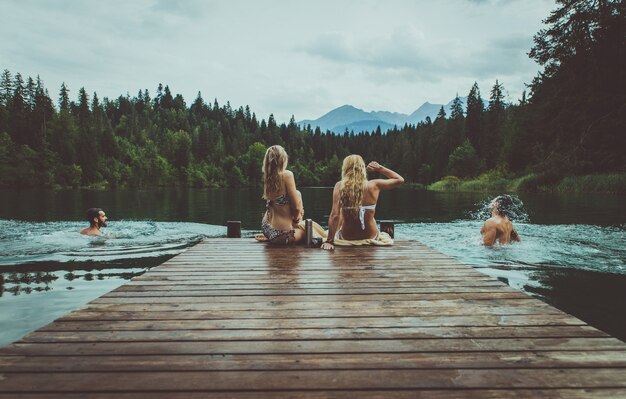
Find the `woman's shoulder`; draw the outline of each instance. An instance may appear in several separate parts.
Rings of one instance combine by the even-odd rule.
[[[379,185],[382,181],[383,183],[385,179],[371,179],[373,180],[368,180],[366,187],[366,190],[370,191],[379,190]]]
[[[288,170],[283,170],[285,171],[279,172],[279,176],[280,176],[284,178],[290,179],[294,179],[294,175],[292,171]]]

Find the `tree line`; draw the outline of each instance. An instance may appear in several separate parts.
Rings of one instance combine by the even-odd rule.
[[[351,153],[361,154],[366,160],[376,160],[396,170],[410,182],[428,184],[450,174],[465,179],[493,169],[514,176],[538,172],[547,179],[570,175],[624,171],[626,122],[626,9],[623,1],[558,0],[556,8],[545,21],[547,28],[537,33],[529,55],[543,67],[517,103],[506,103],[503,84],[496,79],[485,101],[476,82],[470,88],[465,111],[458,95],[449,109],[441,108],[437,117],[414,125],[405,124],[386,132],[347,132],[337,135],[309,126],[298,126],[293,116],[289,122],[278,124],[272,115],[260,121],[248,106],[235,109],[228,103],[206,102],[200,93],[189,106],[180,94],[174,95],[168,86],[159,85],[153,97],[147,89],[136,94],[102,99],[81,87],[75,99],[71,99],[69,89],[63,83],[54,101],[40,77],[35,79],[5,70],[0,77],[0,187],[49,187],[84,186],[129,187],[159,186],[226,187],[256,186],[261,184],[261,164],[266,147],[277,143],[284,146],[290,157],[290,168],[301,186],[330,185],[339,179],[342,158]]]

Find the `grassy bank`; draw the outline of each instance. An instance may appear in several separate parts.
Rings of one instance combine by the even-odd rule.
[[[462,180],[454,176],[448,176],[428,186],[428,190],[439,191],[473,191],[540,192],[611,193],[626,193],[626,173],[617,173],[561,177],[549,174],[534,173],[518,177],[510,177],[498,171],[491,171],[469,180]]]

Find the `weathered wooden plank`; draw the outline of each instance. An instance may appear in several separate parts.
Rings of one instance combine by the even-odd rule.
[[[318,302],[310,301],[310,302],[271,301],[247,302],[243,303],[235,302],[217,302],[208,301],[200,303],[175,303],[165,304],[161,303],[149,304],[123,303],[89,303],[84,307],[91,311],[118,311],[189,311],[224,310],[242,310],[249,311],[272,310],[318,310],[322,308],[327,310],[334,309],[349,310],[356,309],[360,310],[363,308],[384,310],[389,309],[419,308],[420,309],[457,307],[468,306],[492,308],[497,307],[512,307],[519,306],[526,307],[531,306],[538,309],[555,310],[552,307],[536,299],[528,297],[512,299],[473,300],[451,299],[404,301],[398,300],[391,300],[383,301],[377,300]]]
[[[609,336],[594,328],[587,326],[495,327],[432,327],[378,328],[294,329],[250,329],[228,330],[224,329],[208,330],[151,330],[147,329],[127,330],[113,330],[102,323],[82,323],[79,329],[69,331],[63,322],[55,322],[24,337],[22,342],[103,342],[126,341],[184,341],[275,340],[318,340],[341,339],[403,339],[426,338],[515,338],[605,337]]]
[[[176,292],[178,291],[166,291],[152,292],[112,291],[102,297],[111,297],[174,296],[180,297],[203,296],[230,296],[251,295],[255,296],[264,295],[278,295],[282,296],[289,295],[301,296],[320,295],[324,294],[331,295],[379,294],[389,293],[394,294],[404,293],[408,294],[431,293],[472,293],[481,292],[485,293],[512,292],[518,292],[511,288],[498,286],[471,286],[453,287],[426,287],[396,288],[392,287],[352,288],[303,288],[299,289],[279,287],[274,289],[270,287],[266,289],[261,288],[241,289],[204,289],[196,291]]]
[[[0,355],[49,355],[53,356],[86,354],[91,355],[152,355],[164,353],[171,354],[226,354],[249,353],[351,353],[447,352],[518,351],[572,351],[592,350],[624,350],[624,343],[614,338],[596,337],[598,338],[523,338],[495,339],[491,338],[445,339],[399,339],[371,340],[265,341],[179,341],[157,342],[106,342],[84,343],[44,343],[18,342],[0,349]]]
[[[424,273],[410,273],[400,276],[399,274],[386,276],[380,275],[366,275],[362,273],[357,274],[353,273],[341,275],[312,276],[276,273],[271,272],[264,275],[245,275],[241,276],[225,275],[220,276],[210,275],[176,274],[152,274],[135,277],[133,282],[162,281],[183,282],[187,281],[210,282],[215,282],[219,281],[228,282],[240,282],[251,281],[259,283],[274,282],[278,282],[282,281],[287,282],[295,281],[308,282],[323,282],[325,281],[336,282],[340,280],[348,284],[361,282],[387,282],[391,281],[395,282],[412,281],[439,281],[444,282],[449,280],[456,281],[463,279],[467,280],[473,274],[447,273],[440,273],[436,275]],[[489,277],[483,275],[477,276],[471,280],[482,281],[491,281],[496,282],[500,285],[504,283]]]
[[[172,297],[155,295],[148,297],[126,297],[122,296],[112,297],[100,297],[89,303],[115,303],[119,304],[126,303],[141,303],[145,304],[162,303],[166,304],[205,303],[209,301],[213,303],[257,303],[269,301],[284,302],[307,302],[324,303],[324,307],[330,303],[369,300],[417,301],[432,300],[443,300],[447,299],[454,300],[463,299],[472,300],[519,299],[526,300],[528,296],[518,291],[506,291],[503,292],[444,293],[398,294],[391,293],[359,295],[319,295],[299,296],[295,295],[287,296],[282,295],[266,296],[218,296],[214,297],[192,296],[186,297],[182,296]],[[123,291],[117,290],[118,294]]]
[[[310,328],[317,329],[340,328],[380,328],[429,327],[488,326],[496,327],[515,326],[582,326],[587,324],[582,321],[568,315],[540,315],[518,315],[496,316],[481,315],[475,316],[444,316],[400,317],[377,317],[371,318],[365,317],[343,318],[314,318],[300,319],[296,318],[270,319],[248,319],[244,321],[237,319],[212,320],[142,320],[72,321],[57,320],[56,329],[64,328],[68,330],[80,329],[82,325],[100,329],[109,326],[112,330],[129,329],[157,329],[161,330],[194,329],[284,329]]]
[[[93,399],[230,399],[236,398],[247,399],[291,399],[295,398],[304,399],[455,399],[463,398],[472,399],[527,399],[548,398],[571,399],[613,399],[626,397],[626,389],[614,388],[605,389],[591,388],[584,389],[479,389],[463,390],[459,389],[395,390],[277,390],[224,392],[208,391],[185,391],[181,390],[176,392],[90,392],[88,398]],[[0,392],[0,399],[32,399],[36,398],[53,399],[84,399],[86,394],[69,392],[59,393],[44,392],[32,393],[15,392],[6,393]]]
[[[289,390],[325,388],[330,389],[416,389],[467,388],[473,389],[514,388],[592,388],[597,387],[626,388],[623,369],[489,369],[423,370],[309,370],[287,371],[190,371],[182,373],[170,372],[135,372],[131,373],[117,372],[61,373],[54,372],[46,373],[46,385],[42,386],[38,380],[28,373],[3,373],[0,382],[0,389],[7,391],[58,391],[71,392],[151,390],[157,391],[199,390],[234,391],[252,387],[257,390]]]
[[[387,288],[408,288],[419,287],[423,288],[452,287],[501,287],[503,283],[489,279],[471,279],[469,282],[467,278],[413,279],[400,279],[396,280],[380,279],[356,279],[349,281],[342,279],[309,280],[296,278],[278,278],[270,280],[238,279],[223,280],[197,279],[187,277],[183,279],[168,279],[170,278],[137,280],[127,283],[129,287],[139,286],[146,287],[154,286],[185,287],[225,289],[224,287],[261,288],[273,288],[277,285],[281,285],[281,288],[312,288],[341,287],[374,288],[378,287]]]
[[[154,273],[174,273],[182,271],[187,271],[196,273],[211,272],[226,274],[252,274],[266,271],[279,272],[296,272],[316,274],[327,272],[372,272],[389,270],[391,272],[404,273],[410,270],[435,273],[440,272],[451,272],[477,274],[479,270],[465,265],[443,260],[424,262],[426,261],[403,261],[394,259],[394,263],[385,263],[384,259],[368,262],[361,262],[347,259],[344,264],[329,264],[328,262],[310,261],[291,262],[282,264],[267,264],[262,258],[255,261],[230,263],[219,259],[201,260],[177,264],[164,264],[154,267]]]
[[[189,310],[153,311],[149,309],[142,311],[101,311],[89,309],[74,312],[59,319],[64,321],[77,320],[209,320],[214,319],[218,320],[231,319],[280,319],[285,318],[294,319],[317,318],[387,317],[411,317],[434,316],[445,314],[452,316],[462,316],[468,313],[475,315],[514,315],[519,314],[523,315],[540,314],[558,315],[563,313],[555,308],[549,309],[544,309],[533,306],[468,306],[462,308],[450,307],[410,308],[412,307],[383,309],[379,308],[349,309],[321,309],[313,310],[309,309],[263,310]]]
[[[546,368],[626,368],[626,351],[545,351],[540,352],[451,352],[443,356],[439,353],[388,353],[375,355],[358,353],[344,354],[287,354],[273,355],[269,354],[203,355],[167,355],[99,356],[95,355],[69,356],[0,356],[0,372],[38,372],[43,364],[49,364],[48,372],[83,372],[192,371],[245,370],[315,370],[436,369],[478,369],[491,368],[495,369]]]

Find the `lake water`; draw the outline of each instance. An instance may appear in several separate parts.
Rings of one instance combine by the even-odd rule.
[[[123,284],[129,279],[161,263],[205,237],[224,236],[226,220],[241,220],[244,237],[259,232],[260,218],[264,208],[260,189],[150,189],[100,191],[84,190],[0,190],[0,346],[9,343]],[[406,189],[382,193],[377,208],[377,219],[396,221],[396,239],[416,239],[514,287],[543,300],[621,339],[626,341],[626,215],[623,196],[607,195],[519,194],[526,218],[515,223],[523,242],[507,246],[485,247],[481,245],[479,230],[482,223],[482,204],[495,195],[483,193],[439,193]],[[303,188],[306,217],[326,225],[331,203],[331,188]],[[108,239],[86,238],[76,232],[87,225],[83,219],[84,211],[91,206],[103,207],[109,218]]]

